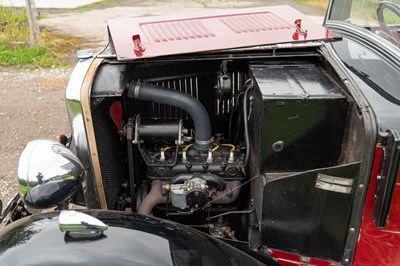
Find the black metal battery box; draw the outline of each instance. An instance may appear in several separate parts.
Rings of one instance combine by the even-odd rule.
[[[255,86],[262,98],[261,131],[261,164],[262,171],[281,171],[305,170],[336,165],[340,154],[348,109],[349,105],[344,94],[339,86],[320,66],[312,63],[280,65],[272,65],[256,63],[250,65],[250,76],[255,80]]]

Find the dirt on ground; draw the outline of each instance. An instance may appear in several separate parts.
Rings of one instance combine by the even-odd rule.
[[[22,70],[17,70],[0,68],[0,176],[0,199],[7,200],[17,192],[17,166],[20,153],[24,147],[30,140],[37,139],[56,139],[57,134],[69,132],[69,127],[64,98],[65,88],[72,69]]]
[[[23,148],[31,139],[56,139],[57,134],[70,132],[64,97],[65,89],[72,69],[47,69],[23,70],[8,68],[0,68],[0,185],[0,199],[6,202],[17,192],[17,168],[19,156]],[[187,0],[177,1],[163,1],[111,0],[103,4],[82,9],[66,11],[56,10],[40,10],[41,18],[41,27],[56,34],[84,38],[82,49],[90,46],[99,49],[106,43],[107,38],[106,21],[111,18],[120,18],[189,12],[193,12],[210,9],[249,7],[283,4],[290,5],[309,15],[323,16],[322,10],[300,5],[291,0],[249,1],[229,1],[225,0],[215,1],[191,1]],[[70,51],[72,60],[74,52]]]

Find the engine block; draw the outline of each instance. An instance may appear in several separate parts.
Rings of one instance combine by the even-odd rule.
[[[193,149],[188,150],[184,156],[185,151],[179,150],[178,159],[175,165],[171,167],[165,166],[160,166],[156,165],[157,160],[160,160],[161,152],[156,150],[147,152],[151,154],[154,164],[148,164],[146,174],[147,178],[152,179],[169,180],[180,174],[187,173],[209,173],[217,175],[223,179],[236,180],[246,178],[242,170],[245,154],[235,147],[235,152],[232,152],[232,147],[224,146],[220,145],[214,152],[204,152]],[[170,149],[164,156],[167,158],[175,158],[175,149]]]

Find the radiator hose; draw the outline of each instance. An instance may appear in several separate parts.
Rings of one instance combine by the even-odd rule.
[[[195,98],[183,92],[168,88],[149,84],[143,82],[131,80],[128,86],[128,97],[135,99],[155,102],[180,108],[189,113],[194,122],[195,132],[195,142],[193,147],[198,150],[206,151],[212,147],[211,125],[207,111],[201,103]]]

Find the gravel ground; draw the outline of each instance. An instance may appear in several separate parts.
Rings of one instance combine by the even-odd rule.
[[[0,198],[5,202],[17,192],[16,171],[20,153],[28,141],[35,139],[55,139],[59,133],[70,133],[64,98],[65,88],[72,69],[26,70],[16,70],[5,68],[0,68]],[[224,8],[252,7],[281,4],[290,5],[306,14],[316,16],[323,16],[323,11],[317,9],[299,5],[293,0],[246,1],[208,0],[192,1],[188,0],[174,1],[149,1],[125,0],[122,7],[121,1],[111,1],[106,4],[89,9],[69,11],[57,10],[39,10],[44,18],[40,20],[41,27],[53,32],[70,36],[85,38],[85,46],[91,45],[96,51],[103,47],[107,39],[106,23],[107,19],[192,12]],[[316,19],[322,21],[321,17]]]
[[[12,197],[17,191],[17,184],[16,171],[20,153],[27,142],[33,139],[56,139],[57,134],[69,132],[69,127],[64,98],[65,88],[72,69],[59,69],[20,71],[13,70],[5,68],[0,68],[0,168],[0,198],[5,201]]]

